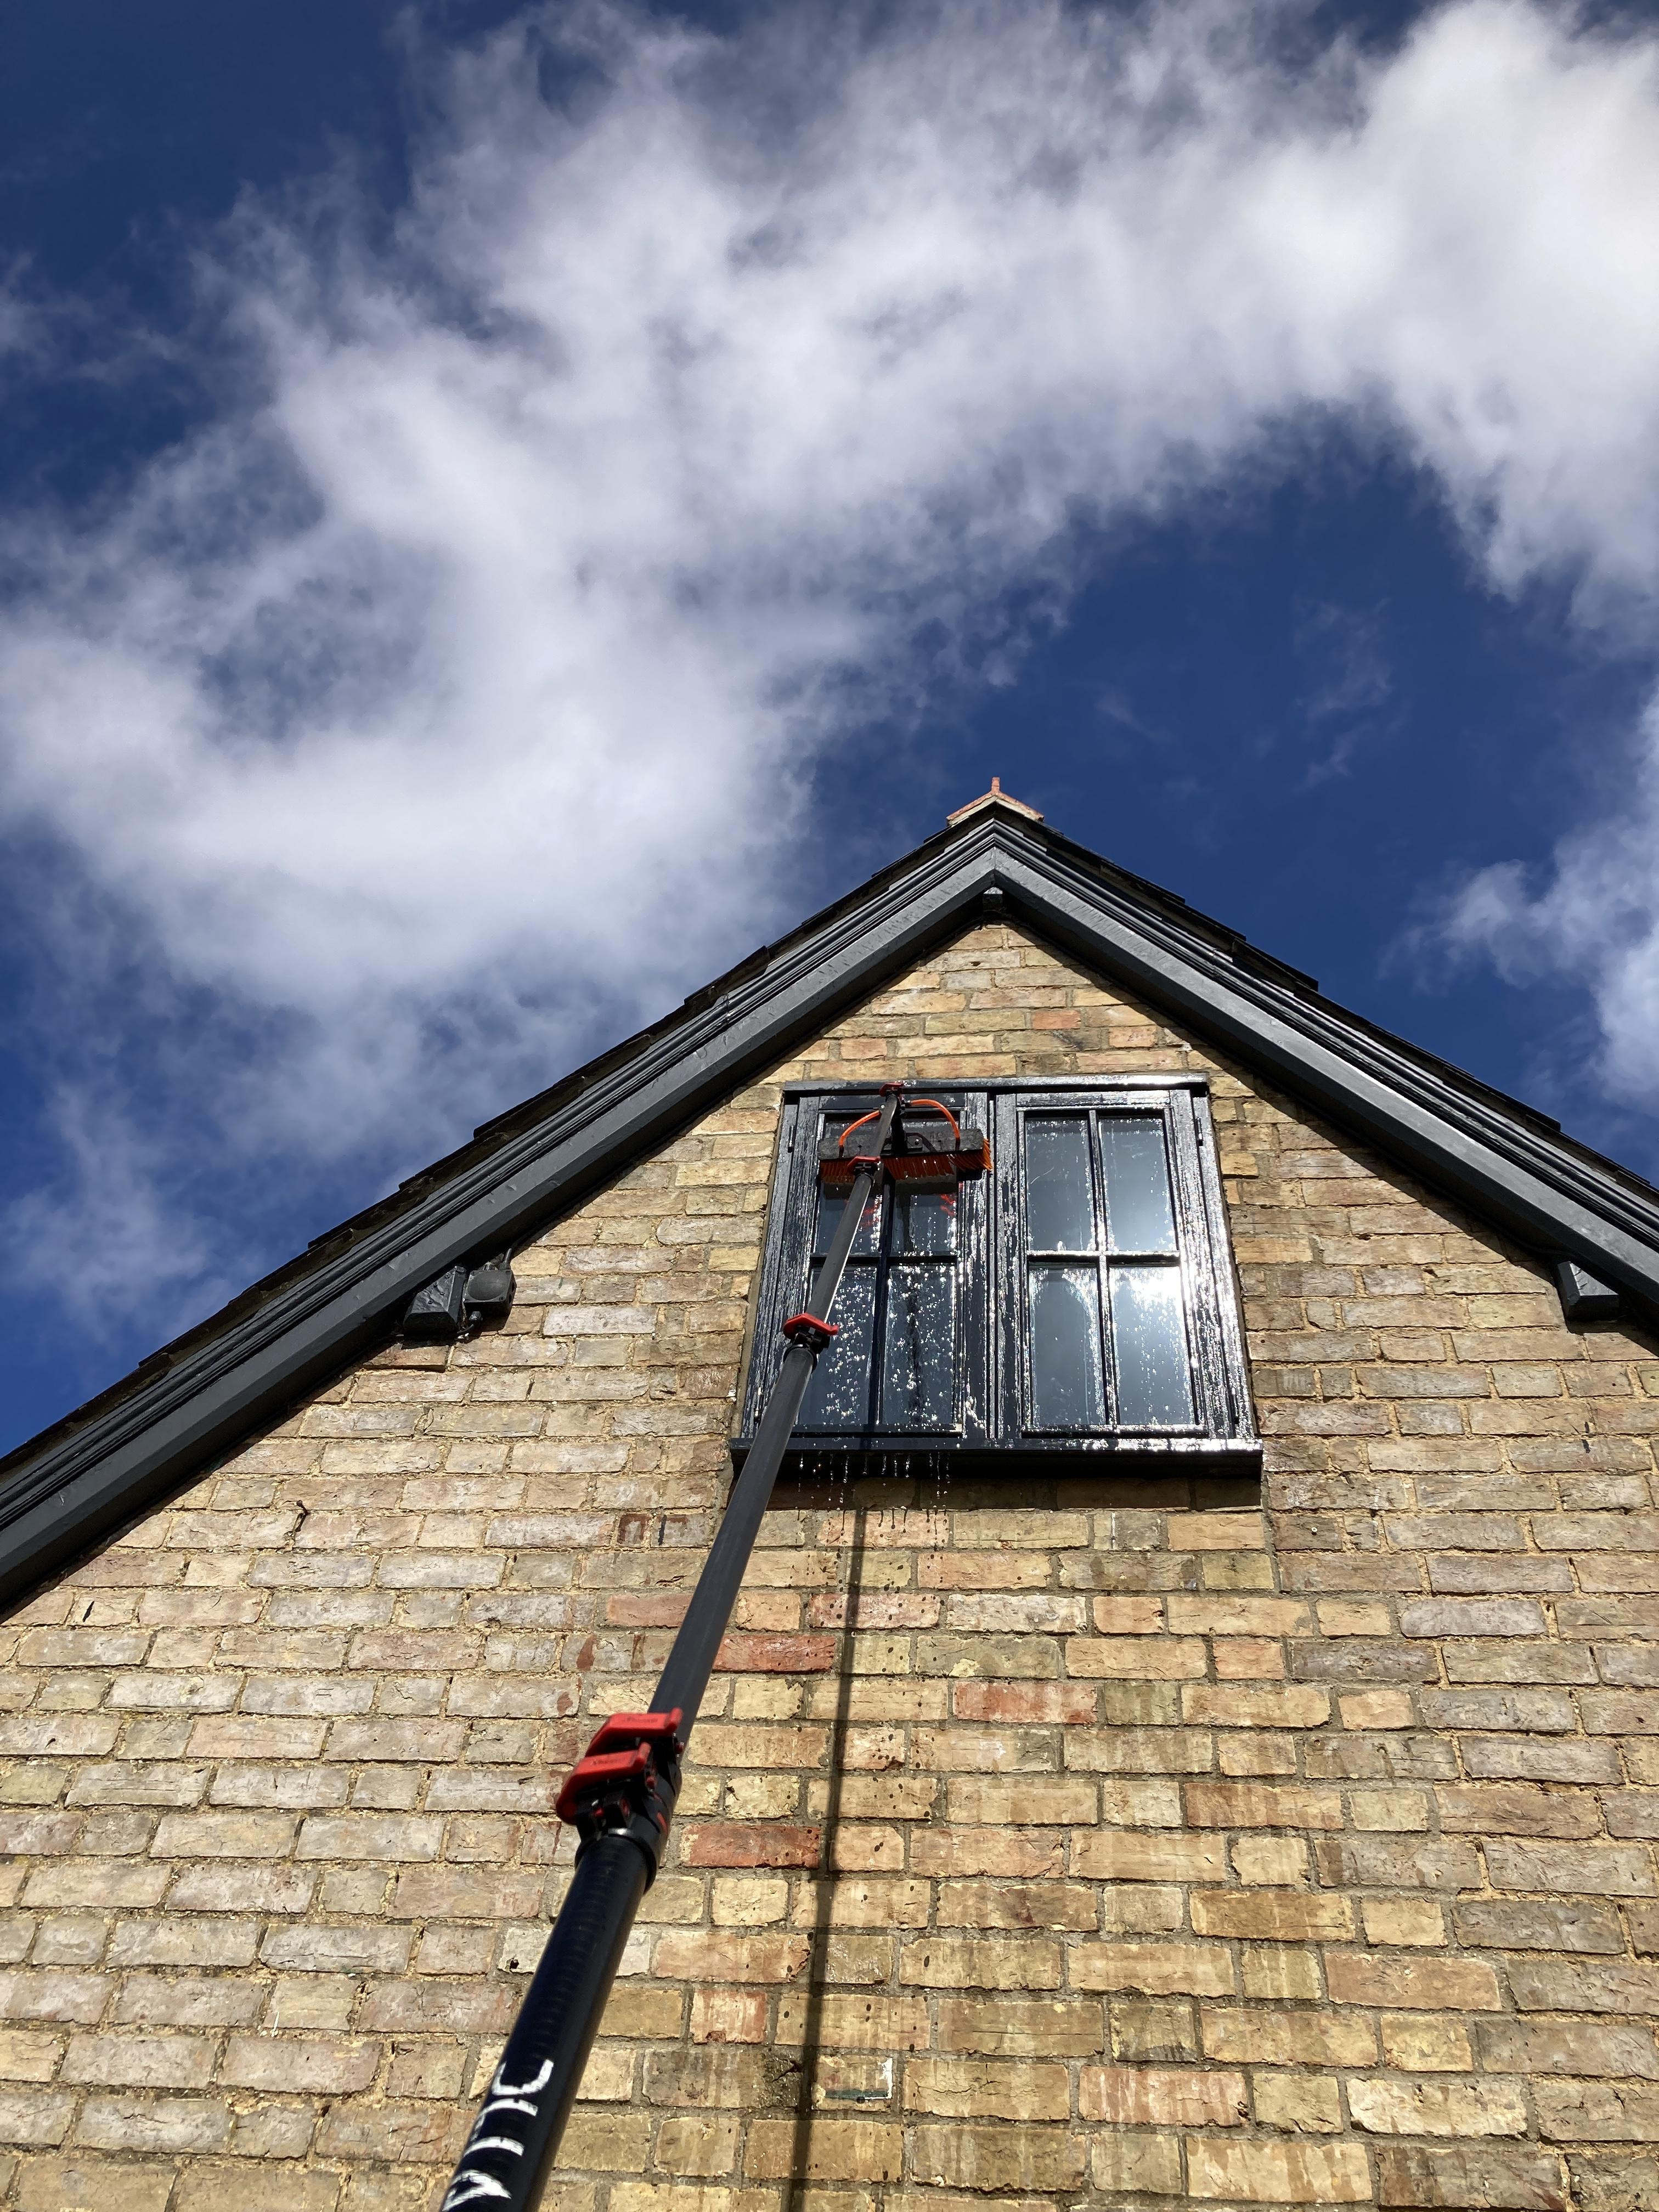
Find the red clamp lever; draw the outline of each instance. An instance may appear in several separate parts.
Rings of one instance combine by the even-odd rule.
[[[792,1343],[805,1341],[814,1346],[821,1352],[840,1331],[841,1325],[831,1323],[804,1310],[786,1319],[781,1325],[781,1334]]]
[[[626,1817],[644,1812],[665,1832],[668,1818],[654,1802],[653,1784],[659,1759],[665,1770],[676,1767],[684,1747],[680,1736],[683,1709],[677,1707],[668,1713],[618,1713],[605,1723],[564,1784],[554,1808],[560,1819],[586,1830],[588,1825],[602,1825],[602,1816],[610,1807]]]

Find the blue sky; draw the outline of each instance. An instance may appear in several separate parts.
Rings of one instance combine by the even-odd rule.
[[[1659,729],[1653,583],[1659,561],[1659,70],[1652,9],[1266,5],[665,9],[61,1],[0,25],[0,891],[3,1447],[30,1435],[343,1216],[925,836],[995,774],[1060,827],[1315,974],[1332,995],[1537,1104],[1644,1174],[1659,1174]]]

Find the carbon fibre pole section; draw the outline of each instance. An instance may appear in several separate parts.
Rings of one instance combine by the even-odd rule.
[[[601,1837],[580,1860],[443,2203],[443,2212],[470,2206],[526,2208],[535,2205],[573,2104],[635,1914],[654,1869],[646,1851],[624,1832],[614,1832]]]
[[[814,1307],[784,1322],[789,1348],[655,1692],[651,1714],[612,1716],[562,1791],[557,1809],[582,1832],[573,1880],[439,2212],[463,2212],[470,2207],[534,2212],[563,2131],[641,1900],[654,1878],[679,1788],[681,1762],[817,1360],[836,1331],[828,1319],[870,1197],[879,1186],[902,1090],[884,1091],[872,1152],[859,1160],[839,1226],[814,1287]]]

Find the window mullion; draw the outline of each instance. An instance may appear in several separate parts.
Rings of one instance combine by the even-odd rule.
[[[1111,1255],[1104,1151],[1102,1138],[1103,1113],[1097,1109],[1087,1113],[1091,1165],[1094,1183],[1096,1291],[1106,1427],[1116,1425],[1119,1401],[1117,1353],[1111,1309],[1109,1272]]]
[[[1195,1119],[1190,1094],[1183,1094],[1173,1105],[1168,1121],[1172,1191],[1178,1228],[1177,1241],[1194,1388],[1195,1409],[1204,1427],[1212,1432],[1227,1423],[1228,1395],[1216,1297],[1215,1261],[1204,1210]]]
[[[878,1203],[880,1208],[876,1239],[877,1253],[872,1263],[876,1270],[868,1395],[866,1400],[866,1427],[872,1431],[882,1426],[889,1299],[889,1280],[892,1263],[891,1247],[896,1207],[890,1185],[884,1182],[878,1187]]]

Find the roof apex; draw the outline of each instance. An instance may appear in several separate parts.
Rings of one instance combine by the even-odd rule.
[[[1041,823],[1045,819],[1041,811],[1003,792],[999,776],[994,775],[988,792],[947,816],[947,828],[953,830],[988,811],[1000,810],[1018,818]]]

